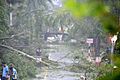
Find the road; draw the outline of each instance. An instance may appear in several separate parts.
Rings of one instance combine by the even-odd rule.
[[[72,48],[70,51],[70,48],[65,46],[66,45],[54,45],[50,44],[50,46],[48,43],[48,46],[52,47],[48,49],[52,49],[52,52],[47,51],[49,52],[45,53],[49,55],[48,59],[52,61],[58,62],[59,66],[55,68],[43,67],[41,68],[39,74],[35,76],[37,77],[34,79],[30,79],[33,80],[81,80],[80,76],[84,76],[85,69],[84,71],[80,73],[71,71],[69,70],[65,70],[64,66],[65,67],[67,66],[74,65],[72,64],[76,61],[74,61],[71,53],[72,53]],[[84,61],[83,63],[81,59],[81,62],[83,65]]]

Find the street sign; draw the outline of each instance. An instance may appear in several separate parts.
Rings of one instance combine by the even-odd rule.
[[[87,38],[86,43],[90,43],[89,44],[93,43],[93,38]]]

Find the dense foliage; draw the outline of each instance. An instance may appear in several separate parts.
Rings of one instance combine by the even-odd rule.
[[[99,19],[99,20],[102,24],[102,25],[104,32],[108,32],[106,33],[112,35],[117,35],[118,37],[118,38],[115,48],[115,53],[120,53],[120,19],[119,21],[120,17],[119,13],[120,11],[120,7],[119,5],[120,1],[118,0],[98,0],[100,1],[96,0],[84,0],[86,1],[78,0],[70,0],[69,2],[67,1],[66,0],[64,8],[68,10],[77,18],[82,18],[87,16],[91,16],[97,18],[95,19]],[[120,78],[120,73],[119,75],[120,71],[119,66],[120,66],[119,61],[120,59],[119,58],[120,56],[116,55],[118,56],[114,58],[115,60],[114,59],[114,64],[113,66],[109,66],[110,64],[107,65],[110,67],[104,66],[104,68],[101,68],[101,72],[100,73],[102,74],[101,77],[98,78],[98,80],[119,80]],[[114,65],[118,67],[115,70],[113,67]]]
[[[9,5],[5,2],[7,0],[0,0],[0,64],[2,64],[2,62],[6,62],[8,65],[8,66],[12,63],[16,64],[15,65],[16,70],[17,68],[18,74],[18,78],[21,80],[25,80],[29,77],[32,76],[30,77],[34,77],[35,75],[35,70],[36,72],[35,67],[35,66],[34,62],[25,57],[18,54],[18,52],[15,52],[10,50],[5,47],[1,46],[4,44],[5,45],[12,46],[9,44],[15,43],[10,41],[14,40],[10,37],[12,36],[10,35],[13,35],[13,33],[11,34],[11,28],[12,29],[9,25],[9,19],[8,15],[9,17],[9,11],[8,13],[9,9]],[[3,66],[0,66],[0,71],[2,67]]]
[[[7,15],[5,11],[6,11],[5,6],[6,8],[5,3],[5,1],[3,0],[1,1],[0,2],[0,36],[1,36],[5,35],[5,31],[6,32],[8,28],[6,23],[7,19],[6,20]]]
[[[113,62],[114,66],[113,64],[112,66],[108,64],[104,65],[101,66],[100,73],[97,79],[98,80],[119,80],[120,78],[120,73],[119,75],[120,71],[120,64],[119,59],[120,61],[120,55],[119,54],[115,54],[113,57]]]
[[[65,1],[65,5],[63,5],[64,8],[62,11],[62,8],[60,11],[61,6],[55,5],[55,3],[51,0],[12,0],[13,4],[11,8],[8,4],[11,2],[5,3],[6,0],[1,0],[0,3],[0,45],[5,44],[3,45],[11,46],[16,49],[25,52],[30,55],[34,55],[36,48],[41,47],[42,45],[43,40],[41,35],[49,30],[51,32],[58,32],[60,27],[63,27],[69,34],[69,41],[72,37],[73,38],[79,41],[84,40],[88,37],[94,37],[98,34],[100,35],[102,39],[105,39],[106,33],[113,35],[120,31],[120,26],[118,20],[118,13],[116,16],[116,14],[113,7],[119,9],[119,5],[114,0],[105,0],[108,1],[112,1],[108,3],[107,4],[102,2],[101,0],[68,0],[62,0]],[[18,73],[20,80],[25,80],[30,76],[35,76],[35,69],[34,62],[30,60],[24,56],[21,55],[17,52],[12,51],[2,46],[0,46],[0,63],[3,61],[7,62],[9,66],[10,63],[14,63],[18,71]],[[120,36],[119,38],[120,33],[119,32],[116,47],[116,53],[120,53]],[[13,12],[13,25],[9,27],[9,19],[8,17],[10,12]],[[71,11],[74,16],[72,16],[70,12],[68,11]],[[109,76],[113,73],[109,74],[105,73]],[[102,80],[104,77],[99,78]],[[107,78],[106,80],[111,80]],[[66,10],[64,10],[64,9],[68,9]],[[76,18],[74,18],[75,15]],[[115,72],[112,70],[111,70],[111,71]]]
[[[115,34],[120,31],[118,20],[118,15],[116,15],[112,13],[111,12],[112,9],[111,9],[110,5],[106,5],[102,0],[96,1],[98,0],[87,0],[83,1],[79,0],[70,0],[69,2],[67,1],[66,0],[64,8],[72,12],[75,17],[76,15],[76,18],[82,18],[87,16],[91,16],[97,18],[95,19],[99,19],[99,20],[102,24],[103,25],[103,29],[107,32],[113,35],[114,34]]]

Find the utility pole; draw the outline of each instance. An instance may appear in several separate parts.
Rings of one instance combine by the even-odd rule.
[[[95,57],[99,57],[100,55],[100,39],[98,35],[97,36],[95,39],[95,53],[96,51]]]
[[[12,16],[13,18],[13,13],[11,11],[9,14],[10,18],[9,16],[10,20],[10,24],[9,22],[10,26],[13,26],[13,20]]]
[[[100,52],[100,40],[99,35],[97,35],[94,42],[96,43],[94,43],[95,47],[95,57],[96,59],[95,58],[96,66],[99,66],[101,61]]]
[[[11,10],[9,13],[9,26],[13,26],[13,12]],[[6,0],[7,4],[8,3],[10,9],[10,11],[14,3],[14,0]]]

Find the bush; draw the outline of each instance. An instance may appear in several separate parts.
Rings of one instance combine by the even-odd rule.
[[[120,55],[118,54],[116,54],[112,57],[113,63],[115,65],[111,66],[111,68],[108,68],[106,65],[106,68],[100,70],[104,71],[103,75],[104,74],[105,75],[100,76],[97,80],[120,80]],[[112,67],[115,66],[116,66],[116,68]],[[111,65],[110,63],[109,65]]]

